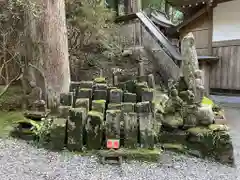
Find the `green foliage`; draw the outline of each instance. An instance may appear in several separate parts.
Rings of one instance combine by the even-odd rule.
[[[69,52],[70,54],[71,72],[77,74],[76,70],[88,66],[100,66],[100,62],[103,60],[110,59],[119,55],[122,49],[121,38],[119,34],[119,26],[114,23],[114,13],[112,10],[105,8],[103,1],[89,0],[66,0],[66,14],[68,26]]]
[[[21,120],[25,119],[22,114],[21,112],[14,112],[16,111],[8,112],[0,111],[0,135],[1,139],[3,137],[8,137],[13,129],[13,124],[14,124],[20,120]]]

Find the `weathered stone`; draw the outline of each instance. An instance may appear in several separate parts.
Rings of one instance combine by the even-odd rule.
[[[88,98],[90,101],[92,98],[92,89],[86,88],[82,88],[80,89],[79,89],[77,94],[77,98]]]
[[[67,118],[69,115],[69,111],[71,107],[72,106],[59,106],[58,109],[58,117],[61,118]]]
[[[121,110],[122,109],[122,105],[120,104],[110,103],[112,104],[108,104],[108,108],[106,109],[111,110]]]
[[[29,119],[32,119],[37,121],[38,120],[42,120],[40,119],[45,118],[49,115],[50,111],[43,112],[39,111],[28,111],[28,110],[23,113],[25,115],[23,116]]]
[[[190,105],[186,105],[183,109],[182,115],[183,117],[184,123],[183,128],[186,129],[190,128],[195,127],[199,124],[197,118],[196,114],[197,110],[197,107]]]
[[[142,62],[141,61],[138,65],[138,76],[144,76],[145,73],[144,68],[144,63]]]
[[[117,75],[113,75],[113,84],[112,82],[113,86],[117,86],[118,84],[118,76]]]
[[[140,102],[136,104],[136,112],[139,113],[151,113],[152,112],[151,103],[149,102]]]
[[[70,86],[70,92],[73,92],[74,90],[78,90],[81,84],[81,81],[71,81]]]
[[[147,77],[147,79],[148,87],[154,89],[156,88],[155,79],[153,74],[149,74]]]
[[[106,78],[104,77],[98,77],[94,79],[94,82],[97,83],[106,83]]]
[[[183,120],[180,114],[178,113],[174,113],[176,114],[168,114],[164,115],[164,117],[162,122],[163,126],[171,129],[177,129],[182,126],[183,126]]]
[[[189,135],[188,136],[188,141],[194,143],[199,143],[204,142],[204,138],[210,135],[212,135],[212,131],[208,128],[207,127],[203,127],[199,126],[200,127],[196,127],[188,129],[187,131]]]
[[[119,82],[117,86],[117,88],[122,89],[124,92],[126,90],[126,86],[125,82]]]
[[[134,93],[124,93],[124,96],[123,101],[125,102],[136,103],[137,99],[137,95]]]
[[[86,110],[83,108],[71,108],[69,114],[69,118],[67,122],[67,146],[70,151],[82,151],[83,145],[83,129],[85,122],[86,114]]]
[[[188,33],[182,40],[181,46],[181,50],[183,58],[182,65],[182,70],[185,81],[190,89],[191,88],[192,88],[194,80],[193,74],[195,70],[199,69],[198,60],[195,44],[195,40],[193,35],[192,33]]]
[[[101,149],[103,134],[103,119],[104,121],[103,113],[102,113],[95,111],[91,111],[88,113],[86,125],[85,127],[86,131],[86,144],[88,149]]]
[[[106,92],[108,87],[107,84],[96,83],[95,85],[94,83],[93,90],[106,90]]]
[[[107,90],[94,90],[93,95],[93,100],[107,100]]]
[[[82,88],[92,89],[94,82],[92,81],[80,81],[80,83],[79,87]]]
[[[139,113],[138,116],[139,121],[140,139],[140,144],[142,148],[146,148],[153,149],[154,147],[154,139],[155,135],[154,128],[154,120],[152,114],[153,113]]]
[[[162,130],[159,135],[158,138],[159,136],[159,142],[162,143],[177,143],[185,145],[187,144],[187,133],[185,131],[179,130],[177,128],[177,130],[170,132]]]
[[[134,112],[135,108],[135,104],[133,103],[123,103],[121,104],[122,108],[121,108],[123,112],[128,112],[126,113],[130,112]]]
[[[60,94],[60,104],[64,106],[71,106],[72,105],[73,97],[73,93],[71,92],[69,93],[64,93]]]
[[[120,139],[120,126],[121,114],[121,110],[107,110],[106,113],[106,139]]]
[[[31,89],[29,93],[25,94],[24,94],[23,98],[24,104],[23,102],[24,108],[26,108],[30,111],[37,111],[41,109],[41,111],[45,111],[46,109],[46,101],[45,103],[46,98],[43,97],[43,93],[44,95],[45,91],[43,91],[41,87],[37,86],[36,82],[31,80],[29,84]]]
[[[158,137],[160,133],[162,125],[163,115],[160,113],[156,113],[155,116],[154,129],[156,136],[158,142],[159,142],[159,138]]]
[[[141,100],[142,96],[142,90],[146,88],[148,88],[147,82],[139,82],[141,83],[137,83],[136,86],[137,101],[139,102],[143,101]]]
[[[95,111],[99,112],[104,114],[105,112],[106,104],[106,100],[95,100],[93,101],[92,102],[92,110]]]
[[[136,148],[138,144],[138,125],[137,114],[132,112],[128,113],[123,113],[124,125],[124,147],[127,148]]]
[[[75,109],[76,108],[85,108],[87,112],[88,112],[90,108],[89,99],[90,98],[78,98],[76,101]]]
[[[154,89],[147,88],[143,88],[141,94],[141,101],[148,101],[152,102],[154,97]]]
[[[203,107],[199,107],[197,111],[197,119],[200,124],[204,125],[208,125],[213,124],[214,120],[214,112],[213,112],[211,107],[209,106],[201,106]]]
[[[123,91],[120,89],[113,89],[110,91],[109,98],[109,103],[121,104],[120,103],[122,102],[123,98]]]
[[[51,126],[49,142],[49,148],[55,150],[62,150],[65,146],[66,127],[66,121],[68,121],[64,118],[53,118],[53,121]]]

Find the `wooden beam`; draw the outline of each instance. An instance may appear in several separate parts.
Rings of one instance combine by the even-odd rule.
[[[223,41],[213,42],[212,45],[214,48],[219,47],[223,47],[236,46],[240,46],[240,39],[236,39],[238,40],[227,40]]]

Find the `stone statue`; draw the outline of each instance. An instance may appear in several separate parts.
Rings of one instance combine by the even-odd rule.
[[[42,111],[40,110],[45,110],[45,102],[42,98],[42,89],[36,85],[36,82],[32,81],[29,83],[31,88],[31,92],[25,96],[25,97],[27,101],[27,106],[28,110],[37,110]]]
[[[181,48],[183,58],[182,65],[181,69],[186,83],[187,83],[188,89],[192,91],[194,93],[195,99],[195,103],[200,103],[203,97],[204,93],[204,87],[202,79],[202,71],[199,69],[198,60],[197,54],[195,46],[195,42],[194,37],[192,33],[189,33],[183,38]]]
[[[183,107],[183,100],[179,97],[178,92],[176,88],[172,88],[170,91],[170,95],[169,99],[166,103],[165,111],[163,112],[167,113],[171,113],[180,112],[182,107]]]
[[[204,86],[202,78],[202,71],[200,70],[195,70],[194,74],[196,86],[196,87],[195,91],[196,89],[195,95],[196,95],[195,99],[196,103],[201,103],[201,102],[203,98],[205,89]]]

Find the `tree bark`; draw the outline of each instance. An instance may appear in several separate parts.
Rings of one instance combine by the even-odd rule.
[[[45,77],[46,84],[47,98],[48,108],[55,109],[59,105],[60,97],[60,93],[69,93],[70,79],[70,74],[69,59],[68,46],[67,29],[66,25],[65,4],[65,0],[42,0],[44,7],[43,11],[44,11],[42,22],[43,28],[43,55],[44,59],[43,68],[43,73]]]

